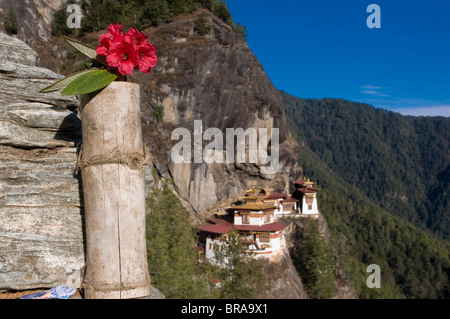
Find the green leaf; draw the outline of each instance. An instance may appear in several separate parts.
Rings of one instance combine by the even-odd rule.
[[[38,93],[46,93],[53,92],[58,90],[63,89],[69,85],[72,81],[84,74],[93,70],[100,70],[96,68],[92,68],[92,69],[83,70],[72,74],[38,91]]]
[[[89,45],[83,43],[77,40],[64,36],[65,39],[71,46],[87,56],[92,59],[96,59],[97,56],[95,48]]]
[[[61,95],[81,95],[90,93],[101,89],[107,86],[117,78],[117,75],[111,73],[107,70],[91,70],[91,72],[88,72],[80,76],[73,81],[62,91]]]

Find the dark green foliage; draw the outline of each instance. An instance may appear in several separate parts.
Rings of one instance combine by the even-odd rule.
[[[147,4],[142,12],[143,12],[142,20],[142,24],[147,25],[158,25],[167,21],[171,18],[172,14],[169,7],[167,1],[163,0],[156,0],[154,1],[147,2]]]
[[[247,37],[247,31],[245,27],[240,23],[235,23],[233,18],[227,7],[226,2],[222,0],[214,0],[212,6],[212,10],[216,16],[233,28],[233,29],[236,34],[241,40],[245,41]]]
[[[147,249],[149,269],[152,285],[156,287],[169,299],[180,299],[205,298],[209,297],[208,288],[208,280],[205,273],[200,269],[197,259],[197,239],[195,235],[195,230],[189,221],[189,213],[182,205],[166,184],[164,184],[162,190],[153,189],[148,201],[147,234]]]
[[[211,30],[211,26],[207,18],[207,16],[203,15],[202,14],[195,22],[195,32],[196,30],[198,34],[202,36],[208,34]]]
[[[81,21],[81,30],[78,31],[80,35],[90,32],[105,30],[113,22],[119,24],[123,22],[125,31],[130,27],[142,29],[171,21],[175,16],[186,13],[192,12],[199,8],[205,8],[216,14],[219,18],[232,27],[240,38],[245,39],[246,33],[245,27],[240,24],[235,25],[230,13],[227,8],[225,1],[215,0],[107,0],[81,0],[81,6],[83,17]],[[60,9],[55,13],[52,23],[52,35],[66,35],[73,34],[73,30],[67,27],[66,22],[68,15],[66,11],[68,5],[62,5]],[[201,35],[207,33],[207,25],[201,23],[196,26]]]
[[[294,243],[295,247],[291,248],[291,254],[293,262],[301,277],[310,297],[316,299],[331,299],[335,293],[335,276],[334,261],[329,247],[324,236],[320,231],[316,220],[307,219],[309,220],[295,221],[296,227],[295,231],[300,233],[300,238]],[[300,227],[300,222],[303,224]]]
[[[125,31],[129,27],[140,27],[139,23],[142,14],[146,7],[142,6],[140,0],[126,0],[122,1],[110,0],[83,0],[81,6],[83,13],[83,18],[81,22],[82,31],[87,32],[104,30],[113,22],[119,24],[123,22]],[[152,4],[155,1],[151,1]]]
[[[232,26],[233,26],[234,23],[231,15],[228,9],[225,1],[221,0],[217,0],[213,5],[213,11],[216,16],[226,23]]]
[[[347,273],[351,278],[360,298],[450,298],[450,258],[450,244],[443,243],[398,217],[392,215],[368,201],[355,202],[335,195],[330,191],[324,189],[321,199],[321,209],[326,217],[332,236],[334,247],[339,255],[339,259]],[[381,289],[369,289],[366,285],[367,276],[366,269],[369,264],[378,264],[381,269]]]
[[[13,6],[10,6],[8,14],[6,18],[5,17],[4,26],[5,32],[10,35],[19,33],[18,32],[18,30],[17,17],[12,7]]]
[[[445,170],[438,174],[435,183],[428,189],[427,196],[428,200],[427,204],[427,211],[434,212],[429,218],[427,223],[427,227],[431,229],[438,229],[442,230],[443,236],[444,238],[449,239],[450,237],[450,197],[450,165],[448,165]]]
[[[164,107],[160,106],[156,106],[154,110],[154,115],[157,121],[158,122],[162,122],[164,117]]]
[[[448,207],[448,178],[446,183],[444,177],[449,175],[450,165],[450,119],[441,117],[409,117],[375,108],[368,105],[337,99],[298,99],[283,93],[287,116],[292,119],[297,136],[333,170],[345,181],[359,188],[370,198],[390,212],[405,219],[422,228],[429,230],[445,239],[450,237],[450,214]]]
[[[67,20],[69,16],[69,13],[67,13],[67,4],[63,4],[58,11],[56,11],[53,17],[53,20],[51,24],[51,31],[52,35],[56,36],[61,35],[73,35],[75,29],[72,29],[67,26]]]
[[[199,0],[197,1],[200,5],[201,6],[211,11],[213,10],[213,5],[215,1],[216,0]]]
[[[247,32],[246,27],[239,23],[238,23],[234,25],[234,30],[236,34],[241,40],[245,41],[247,37]]]
[[[168,4],[170,11],[171,15],[174,16],[185,13],[191,12],[198,8],[201,5],[195,0],[166,0]]]
[[[186,13],[192,12],[199,8],[205,8],[211,11],[223,21],[231,26],[239,38],[245,41],[247,35],[245,27],[239,23],[235,24],[224,0],[112,0],[81,0],[81,6],[83,17],[81,20],[81,30],[77,30],[77,35],[80,36],[89,32],[105,30],[113,22],[119,24],[123,22],[125,31],[131,27],[142,29],[171,21],[175,16]],[[55,13],[52,23],[52,35],[71,35],[75,31],[67,27],[66,23],[68,15],[66,11],[68,5],[62,5],[60,9]],[[201,18],[195,22],[196,31],[201,35],[205,35],[210,31],[211,25]]]
[[[227,235],[222,237],[223,243],[220,249],[216,249],[216,259],[220,267],[214,267],[216,278],[220,280],[221,286],[218,291],[220,299],[248,299],[255,298],[267,288],[263,280],[264,276],[264,265],[268,265],[264,261],[253,258],[246,250],[242,243],[238,232],[232,232]]]
[[[448,166],[443,165],[448,143],[448,119],[438,118],[418,118],[404,117],[361,104],[332,99],[318,100],[302,100],[282,93],[291,131],[301,146],[300,163],[306,175],[319,183],[319,208],[326,218],[330,231],[334,254],[352,282],[360,298],[450,298],[450,244],[439,240],[423,230],[396,216],[403,206],[387,195],[378,199],[379,192],[403,192],[414,195],[414,186],[423,190],[430,186],[427,196],[412,197],[403,205],[409,208],[409,216],[420,216],[409,202],[418,203],[420,199],[425,201],[424,207],[435,205],[441,208],[429,211],[428,220],[440,227],[432,228],[437,234],[445,234],[444,220],[448,220]],[[365,283],[369,274],[366,270],[369,264],[378,264],[381,269],[381,289],[369,289]],[[428,171],[442,172],[429,176],[433,183],[425,182],[413,174],[422,174],[426,166]],[[414,184],[404,183],[396,171],[401,171],[405,180]],[[370,193],[367,183],[374,188]],[[414,221],[420,218],[406,218]],[[401,157],[406,167],[402,167]],[[440,153],[439,148],[445,148]],[[408,215],[406,210],[403,215]]]

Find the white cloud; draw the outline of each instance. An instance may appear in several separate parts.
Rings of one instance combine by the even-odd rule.
[[[363,85],[365,86],[361,86],[362,91],[360,92],[362,93],[379,97],[390,97],[390,95],[388,95],[382,92],[383,88],[384,87],[369,85]]]
[[[372,90],[378,90],[382,89],[382,87],[369,85],[365,85],[360,87],[363,89]]]
[[[387,95],[381,92],[374,90],[364,90],[360,92],[362,93],[372,95],[380,97],[390,97],[390,95]]]

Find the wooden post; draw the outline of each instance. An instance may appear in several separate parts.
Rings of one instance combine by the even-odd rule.
[[[86,271],[83,285],[85,298],[93,299],[119,298],[123,299],[144,297],[150,295],[150,277],[148,273],[145,226],[145,166],[146,154],[143,143],[140,118],[140,96],[139,85],[126,82],[113,82],[103,90],[81,97],[81,111],[83,144],[81,156],[78,161],[82,174],[86,235]]]

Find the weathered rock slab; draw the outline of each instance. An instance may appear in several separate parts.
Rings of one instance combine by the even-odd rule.
[[[21,290],[52,287],[64,285],[80,288],[82,279],[84,263],[84,248],[81,188],[79,176],[75,171],[77,154],[76,146],[80,140],[80,122],[74,110],[78,104],[77,98],[60,96],[59,92],[50,94],[39,94],[38,90],[52,83],[62,77],[52,71],[38,67],[39,61],[37,53],[21,41],[0,33],[0,290]]]

